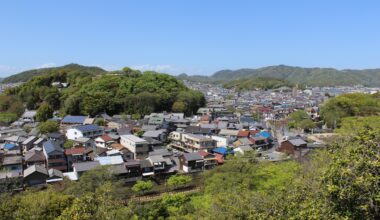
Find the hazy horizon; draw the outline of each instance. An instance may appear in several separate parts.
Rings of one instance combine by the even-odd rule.
[[[70,63],[102,67],[107,70],[114,70],[127,66],[142,70],[152,70],[177,75],[183,73],[190,75],[210,75],[217,71],[224,69],[257,68],[280,64],[305,67],[323,67],[341,69],[367,69],[380,68],[378,61],[380,53],[380,28],[378,24],[380,17],[378,10],[380,3],[368,0],[357,2],[336,1],[332,2],[328,0],[308,2],[299,0],[283,1],[237,1],[229,2],[196,0],[191,2],[165,1],[112,1],[113,3],[98,1],[78,1],[53,2],[45,0],[35,2],[25,1],[0,2],[0,23],[2,27],[0,38],[0,77],[4,77],[34,68],[60,66]]]

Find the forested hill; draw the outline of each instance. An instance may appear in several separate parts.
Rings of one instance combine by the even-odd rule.
[[[103,74],[108,72],[98,67],[92,67],[84,66],[76,64],[69,64],[64,66],[59,67],[45,68],[35,69],[26,71],[7,77],[3,79],[2,83],[8,83],[25,82],[29,80],[33,77],[36,76],[50,73],[56,71],[72,71],[87,72],[98,75],[99,74]]]
[[[48,70],[45,69],[43,74],[39,74],[20,86],[8,89],[6,94],[15,96],[24,103],[28,109],[37,109],[45,104],[54,110],[59,110],[64,115],[66,114],[77,115],[81,114],[94,116],[100,113],[105,112],[109,114],[134,114],[143,115],[162,111],[183,112],[187,115],[191,115],[200,107],[205,106],[205,99],[202,93],[188,89],[181,81],[170,75],[149,71],[141,72],[127,67],[120,71],[106,72],[101,69],[89,67],[82,67],[82,70],[61,67],[58,71],[57,68]]]
[[[210,76],[208,80],[211,81],[223,81],[225,82],[234,80],[261,77],[282,79],[294,84],[301,84],[313,86],[325,86],[348,85],[357,85],[359,84],[367,86],[380,86],[380,69],[350,70],[339,70],[331,68],[306,68],[281,65],[276,66],[271,66],[255,69],[224,70],[219,71]],[[191,78],[195,80],[199,77]]]
[[[234,88],[239,91],[243,90],[268,89],[276,89],[282,87],[291,87],[295,86],[295,85],[285,80],[275,78],[261,77],[251,77],[253,78],[246,79],[242,79],[230,81],[222,85],[226,88],[231,89],[229,88]]]

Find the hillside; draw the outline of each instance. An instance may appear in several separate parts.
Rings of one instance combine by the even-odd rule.
[[[105,111],[109,114],[135,114],[144,115],[153,112],[168,111],[183,112],[187,115],[193,114],[197,109],[205,104],[205,100],[202,93],[188,89],[181,81],[172,76],[151,71],[142,72],[125,67],[122,71],[106,72],[100,68],[87,67],[76,65],[70,65],[59,68],[44,69],[43,72],[33,77],[28,81],[20,86],[8,89],[6,93],[17,97],[25,104],[28,109],[38,109],[42,103],[46,103],[51,106],[54,110],[59,110],[63,114],[79,115],[78,114],[94,116]]]
[[[235,80],[228,82],[223,85],[226,88],[234,88],[239,91],[244,90],[265,89],[274,89],[279,88],[284,86],[289,87],[295,86],[293,84],[285,80],[273,78],[263,77],[251,77],[253,78]]]
[[[301,84],[313,86],[317,86],[354,85],[360,84],[366,86],[380,86],[380,69],[348,70],[339,70],[332,68],[306,68],[281,65],[276,66],[272,66],[255,69],[222,70],[215,73],[209,77],[209,80],[214,81],[222,81],[226,82],[241,79],[246,79],[254,77],[261,77],[282,79],[294,84]]]
[[[76,64],[69,64],[64,66],[58,67],[47,68],[35,69],[26,71],[7,77],[2,80],[2,83],[8,83],[25,82],[31,79],[32,77],[50,73],[53,71],[73,71],[86,72],[90,72],[96,74],[103,74],[108,72],[98,67],[89,67]]]

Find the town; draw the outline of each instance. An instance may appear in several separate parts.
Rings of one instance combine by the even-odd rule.
[[[42,186],[62,181],[66,178],[76,182],[83,173],[100,166],[108,166],[110,171],[126,183],[132,183],[144,179],[167,177],[174,174],[191,174],[221,166],[228,157],[254,153],[259,161],[280,161],[294,158],[301,159],[312,149],[324,147],[323,136],[332,132],[322,126],[309,131],[290,129],[287,123],[288,115],[298,110],[304,110],[314,120],[319,119],[319,106],[330,97],[346,93],[376,93],[379,88],[353,87],[318,87],[302,89],[283,87],[272,90],[262,90],[239,92],[216,85],[185,81],[187,87],[200,91],[206,96],[207,106],[198,109],[197,114],[187,118],[183,113],[172,113],[166,112],[152,113],[139,119],[134,118],[130,115],[109,115],[105,113],[92,117],[81,115],[67,115],[63,117],[55,116],[49,120],[59,122],[59,131],[40,135],[37,128],[36,111],[26,110],[19,119],[8,126],[0,127],[0,166],[0,184],[15,183],[12,190],[21,190],[27,187]]]

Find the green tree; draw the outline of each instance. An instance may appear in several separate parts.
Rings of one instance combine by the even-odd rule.
[[[177,187],[182,187],[187,185],[192,182],[192,178],[191,176],[183,175],[172,175],[167,181],[167,185],[170,187],[179,188]]]
[[[59,131],[59,126],[57,122],[51,120],[47,120],[49,121],[41,122],[39,123],[38,128],[39,132],[43,134],[45,134]]]
[[[176,101],[176,103],[175,101],[172,107],[172,111],[175,112],[185,112],[186,110],[186,106],[184,102],[180,101]]]
[[[139,180],[132,188],[133,191],[139,194],[143,194],[152,189],[153,188],[153,184],[151,180],[145,181]]]
[[[53,117],[54,110],[50,105],[46,103],[42,103],[38,109],[36,115],[36,120],[40,122],[44,122],[49,119]]]
[[[73,140],[66,140],[63,146],[64,146],[65,149],[69,149],[73,147],[75,143]]]
[[[380,158],[379,143],[380,139],[378,135],[378,132],[369,127],[364,127],[359,130],[358,135],[354,136],[343,143],[335,144],[330,148],[332,162],[328,167],[323,177],[323,181],[326,186],[329,199],[334,210],[341,215],[347,218],[354,219],[376,219],[380,218]]]

